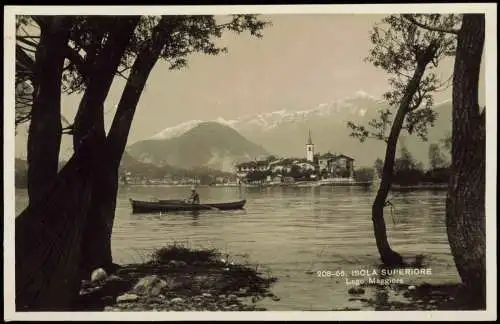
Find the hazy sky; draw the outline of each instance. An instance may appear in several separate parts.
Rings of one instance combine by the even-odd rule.
[[[211,120],[220,117],[228,119],[250,114],[286,109],[311,109],[322,103],[351,96],[360,89],[376,97],[387,90],[387,74],[364,61],[370,47],[369,32],[373,25],[383,17],[379,15],[345,14],[288,15],[261,16],[272,22],[272,26],[266,28],[261,39],[254,38],[246,34],[239,35],[227,33],[220,41],[228,47],[228,53],[218,56],[194,55],[190,57],[188,68],[171,72],[166,63],[158,62],[151,74],[138,106],[129,138],[129,143],[150,137],[163,129],[191,119]],[[125,80],[116,78],[106,104],[108,126],[112,118],[114,109],[119,100]],[[79,100],[79,96],[63,97],[63,114],[69,119],[73,119]],[[443,77],[451,76],[453,63],[451,59],[442,64]],[[450,98],[450,90],[436,95],[436,101]]]

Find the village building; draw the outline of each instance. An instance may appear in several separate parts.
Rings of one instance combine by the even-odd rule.
[[[333,177],[338,177],[342,178],[346,177],[353,178],[354,174],[354,159],[350,157],[343,154],[337,155],[329,153],[325,153],[327,154],[317,156],[318,164],[320,173],[324,170]]]

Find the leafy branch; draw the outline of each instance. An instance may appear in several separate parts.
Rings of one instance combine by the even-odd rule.
[[[433,93],[443,90],[450,86],[451,77],[444,82],[440,81],[438,75],[434,70],[443,58],[454,54],[456,46],[456,36],[451,33],[460,21],[459,15],[420,14],[414,15],[392,15],[385,18],[379,23],[374,26],[370,34],[372,46],[365,60],[382,69],[390,74],[389,80],[390,90],[382,95],[389,107],[378,112],[379,116],[369,121],[367,126],[357,124],[351,121],[346,124],[351,130],[350,136],[358,139],[362,142],[369,138],[380,140],[387,142],[388,132],[392,123],[393,110],[398,109],[405,94],[405,90],[416,70],[419,63],[428,62],[432,64],[425,71],[417,86],[415,93],[411,98],[405,114],[404,124],[402,128],[410,134],[415,134],[423,140],[427,141],[427,128],[433,126],[438,114],[433,109]]]

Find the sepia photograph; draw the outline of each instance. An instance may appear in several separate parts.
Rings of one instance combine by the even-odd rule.
[[[496,4],[456,4],[233,6],[94,6],[5,6],[4,17],[4,298],[5,320],[208,319],[436,319],[441,320],[496,319],[496,70]]]

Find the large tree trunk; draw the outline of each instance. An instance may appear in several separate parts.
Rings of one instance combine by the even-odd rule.
[[[31,203],[15,220],[15,238],[16,310],[21,311],[66,311],[73,310],[77,299],[80,286],[79,275],[79,266],[81,255],[80,243],[82,238],[82,231],[85,226],[87,211],[91,197],[91,170],[89,165],[72,158],[60,172],[57,177],[45,191],[43,202]]]
[[[114,211],[114,206],[110,206],[105,203],[111,199],[107,189],[114,178],[112,169],[109,162],[109,153],[106,147],[106,139],[104,125],[104,102],[107,96],[119,64],[140,17],[122,17],[116,19],[113,29],[108,38],[108,42],[103,51],[95,61],[91,69],[88,85],[79,107],[75,120],[74,149],[77,156],[82,152],[87,153],[91,149],[92,155],[80,157],[95,167],[92,174],[93,192],[88,212],[88,222],[83,234],[81,276],[88,276],[93,269],[112,263],[111,256],[103,252],[110,250],[108,235],[101,225],[103,222],[102,215],[110,212],[110,208]]]
[[[106,169],[101,176],[96,190],[98,194],[94,196],[92,203],[93,222],[92,223],[93,239],[89,244],[93,245],[89,250],[93,252],[89,256],[92,261],[87,268],[102,267],[111,272],[113,268],[111,245],[111,238],[114,220],[119,176],[119,165],[126,146],[128,136],[138,102],[145,86],[150,73],[159,57],[169,34],[168,17],[163,17],[153,32],[151,43],[140,51],[133,65],[122,95],[112,124],[106,140],[106,150],[103,163]]]
[[[413,97],[416,93],[425,70],[426,66],[430,60],[423,59],[418,62],[417,67],[412,78],[409,82],[404,91],[404,95],[399,106],[394,120],[391,129],[387,142],[385,157],[383,167],[381,180],[377,194],[372,207],[372,218],[375,238],[377,247],[383,264],[387,266],[399,266],[403,265],[403,258],[396,252],[392,250],[389,244],[387,236],[386,226],[384,218],[384,208],[386,204],[386,200],[391,187],[394,169],[395,156],[398,140],[404,121],[406,114],[410,111],[410,107]]]
[[[61,79],[65,56],[65,50],[69,37],[69,28],[72,18],[65,16],[38,17],[42,22],[39,45],[36,53],[33,101],[31,112],[31,120],[29,129],[27,157],[28,165],[28,193],[30,201],[35,202],[41,198],[45,189],[54,179],[58,171],[59,150],[62,133],[60,105],[61,95]]]
[[[485,308],[486,292],[485,192],[485,111],[481,113],[478,103],[478,87],[481,59],[483,49],[485,33],[485,18],[483,14],[466,14],[463,18],[462,27],[459,33],[454,70],[453,86],[452,137],[452,176],[450,182],[446,206],[446,219],[448,238],[453,256],[462,281],[470,292],[471,300],[477,302],[476,307]]]

